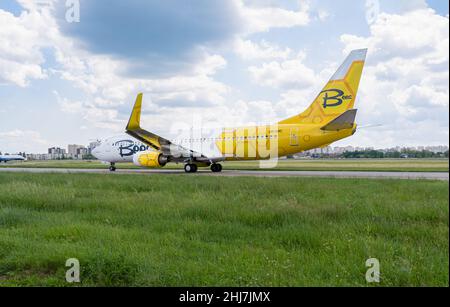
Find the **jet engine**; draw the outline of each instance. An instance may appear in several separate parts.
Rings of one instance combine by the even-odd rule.
[[[167,164],[168,160],[162,153],[158,152],[155,152],[148,151],[144,152],[140,152],[136,153],[133,157],[133,163],[137,166],[151,168],[159,168],[163,167]]]

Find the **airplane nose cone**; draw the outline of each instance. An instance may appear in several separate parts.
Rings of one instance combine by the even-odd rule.
[[[94,148],[91,153],[92,153],[93,156],[98,159],[99,157],[99,152],[98,148]]]

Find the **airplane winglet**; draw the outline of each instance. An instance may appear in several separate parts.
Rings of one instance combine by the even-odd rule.
[[[136,99],[136,101],[131,114],[128,124],[126,128],[127,131],[132,131],[140,129],[140,122],[142,103],[143,97],[143,93],[139,93]]]
[[[172,142],[155,134],[144,129],[140,125],[141,113],[143,98],[143,94],[139,93],[137,96],[128,124],[126,128],[126,133],[136,139],[143,143],[148,145],[154,149],[162,152],[170,156]],[[178,146],[184,150],[189,151],[190,155],[193,151]]]

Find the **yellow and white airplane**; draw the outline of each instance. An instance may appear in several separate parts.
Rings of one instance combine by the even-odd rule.
[[[355,121],[357,111],[354,107],[368,49],[353,50],[347,58],[306,111],[272,125],[220,129],[220,131],[201,131],[195,135],[169,140],[141,128],[140,121],[143,94],[139,94],[136,101],[125,132],[134,139],[121,136],[111,138],[103,142],[93,150],[93,154],[103,161],[111,163],[111,171],[115,170],[115,163],[132,161],[138,166],[150,168],[162,168],[168,163],[184,163],[186,173],[196,173],[199,167],[210,167],[213,172],[222,172],[222,167],[220,162],[246,160],[267,160],[294,154],[316,148],[325,147],[339,140],[352,136],[358,130]]]

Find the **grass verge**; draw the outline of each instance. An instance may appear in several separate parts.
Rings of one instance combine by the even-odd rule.
[[[69,258],[80,259],[82,286],[356,286],[367,286],[365,261],[369,258],[378,258],[381,264],[381,286],[448,286],[449,252],[449,191],[447,182],[423,181],[287,178],[240,178],[169,176],[26,174],[0,173],[0,286],[69,286],[65,281],[65,261]]]

